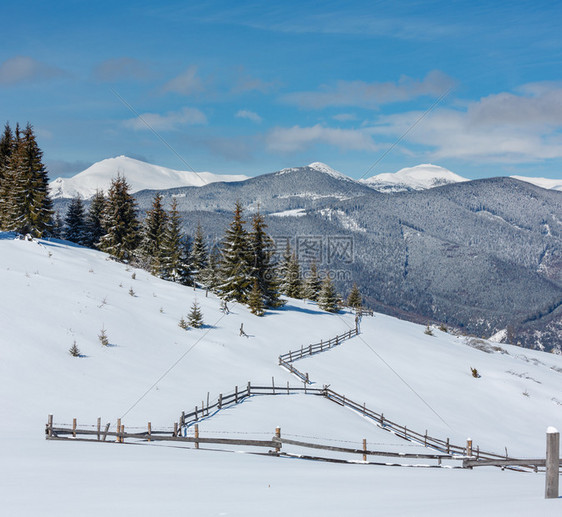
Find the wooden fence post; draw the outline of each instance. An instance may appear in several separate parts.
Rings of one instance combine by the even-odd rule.
[[[272,382],[273,394],[275,394],[275,385],[274,378],[272,375]]]
[[[74,438],[76,438],[76,434],[77,422],[76,418],[73,418],[72,433]]]
[[[281,429],[280,427],[276,427],[275,434],[276,438],[280,439],[281,437]],[[277,443],[279,444],[276,444],[276,453],[278,454],[280,451],[281,444]]]
[[[125,427],[123,423],[121,426],[121,432],[120,430],[121,436],[121,443],[125,443]]]
[[[116,429],[117,433],[116,440],[117,443],[120,443],[120,436],[119,436],[121,425],[121,418],[117,419],[117,424]]]
[[[97,440],[100,441],[101,427],[101,417],[98,417],[97,420]]]
[[[178,423],[176,422],[174,422],[174,426],[173,437],[177,437],[178,435]]]
[[[559,480],[560,446],[560,433],[556,428],[548,426],[546,438],[546,469],[545,492],[545,498],[559,498]]]
[[[180,423],[181,422],[181,427],[185,426],[185,413],[186,412],[182,411]]]
[[[384,427],[384,415],[385,414],[381,413],[380,420],[381,427]]]
[[[198,420],[198,408],[199,407],[195,406],[195,420]]]
[[[473,439],[469,438],[467,440],[466,452],[466,456],[471,457],[472,455],[472,440]]]
[[[52,437],[53,433],[52,431],[53,429],[53,415],[49,413],[48,418],[47,431],[47,435],[48,437]]]
[[[152,441],[151,440],[151,433],[152,431],[151,426],[151,422],[148,422],[148,442]]]
[[[222,400],[223,396],[221,392],[219,395],[218,406],[219,409],[222,409]]]
[[[305,387],[306,389],[306,384],[310,383],[309,379],[309,375],[307,371],[305,374]]]
[[[199,440],[198,442],[199,436],[199,429],[198,424],[195,424],[194,427],[194,436],[196,441],[195,442],[195,448],[198,449],[199,449]]]
[[[450,440],[448,436],[446,442],[447,450],[447,454],[450,454]]]
[[[251,383],[252,382],[248,381],[247,388],[248,396],[251,396]]]
[[[235,386],[235,403],[238,403],[238,386]]]
[[[208,391],[207,396],[207,417],[209,414],[209,406],[210,398],[210,394]]]
[[[367,449],[367,440],[365,439],[363,439],[363,451],[366,451]],[[363,454],[363,461],[366,462],[367,460],[367,456],[365,452]]]

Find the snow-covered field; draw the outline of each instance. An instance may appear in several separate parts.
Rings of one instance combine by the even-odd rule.
[[[324,314],[313,303],[291,300],[284,308],[257,319],[244,307],[232,305],[230,314],[224,316],[214,295],[164,281],[107,259],[107,255],[58,241],[27,242],[0,233],[0,396],[3,403],[0,424],[0,507],[2,516],[91,516],[109,512],[127,516],[165,515],[175,511],[200,516],[363,515],[467,516],[480,515],[561,515],[562,500],[544,500],[544,475],[487,468],[461,470],[344,465],[177,447],[161,441],[145,445],[46,441],[43,434],[48,413],[54,413],[55,423],[95,424],[97,417],[114,425],[121,416],[127,429],[152,423],[153,428],[171,427],[183,410],[189,411],[210,393],[212,398],[247,383],[297,384],[297,380],[277,365],[278,354],[340,334],[355,324],[353,314]],[[326,385],[410,428],[462,444],[469,436],[484,450],[502,453],[507,446],[510,456],[543,457],[546,426],[562,427],[562,357],[503,345],[491,354],[468,345],[466,339],[434,329],[434,336],[424,335],[424,327],[377,314],[362,320],[361,335],[330,351],[294,363],[319,386]],[[420,447],[400,440],[354,413],[318,397],[293,395],[280,397],[254,397],[199,424],[202,435],[271,437],[277,425],[284,435],[355,448],[365,437],[372,448],[424,452]],[[185,331],[177,326],[196,298],[201,306],[207,327]],[[84,358],[71,357],[68,350],[75,340]],[[97,336],[104,327],[111,345],[103,348]],[[469,367],[477,368],[483,377],[473,379]],[[238,335],[242,322],[249,338]]]

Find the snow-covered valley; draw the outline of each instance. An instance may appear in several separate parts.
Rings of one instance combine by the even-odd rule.
[[[144,445],[45,441],[44,429],[48,413],[52,413],[56,423],[94,425],[97,417],[114,425],[119,417],[128,428],[171,427],[183,410],[190,410],[210,393],[212,397],[246,384],[298,383],[297,379],[277,365],[280,353],[341,334],[354,326],[353,313],[330,314],[319,310],[314,303],[289,299],[287,305],[258,319],[241,305],[232,305],[230,315],[220,311],[220,301],[214,294],[168,282],[111,260],[105,254],[61,241],[24,241],[4,232],[0,237],[0,394],[2,401],[0,498],[3,515],[97,515],[108,512],[139,516],[182,511],[197,515],[329,515],[560,515],[560,500],[543,500],[544,475],[484,467],[466,470],[343,465],[187,448],[157,442]],[[316,386],[328,385],[411,429],[462,444],[470,437],[484,450],[517,457],[543,457],[546,426],[562,427],[562,357],[433,330],[433,336],[424,333],[425,327],[377,314],[363,317],[360,334],[330,351],[300,360],[295,366],[309,373]],[[199,424],[203,435],[271,437],[277,425],[285,435],[358,446],[365,437],[373,447],[424,452],[423,447],[405,442],[351,411],[320,398],[294,395],[279,397],[253,397]],[[206,327],[184,331],[177,325],[195,300],[200,304]],[[76,342],[83,357],[72,357],[67,350]],[[105,329],[110,345],[102,347],[98,336]],[[477,368],[482,378],[472,378],[470,367]],[[241,323],[249,337],[239,336]]]

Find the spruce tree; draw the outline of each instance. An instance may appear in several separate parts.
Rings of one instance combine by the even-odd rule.
[[[181,227],[181,217],[178,212],[176,199],[173,198],[171,209],[167,217],[167,222],[162,239],[160,249],[160,275],[164,279],[189,285],[190,280],[188,263],[186,265],[184,243],[182,238]]]
[[[86,241],[86,245],[93,248],[97,248],[101,238],[105,235],[104,222],[104,213],[106,201],[103,191],[97,190],[95,194],[92,198],[86,218],[86,226],[87,230]]]
[[[347,304],[349,307],[356,308],[360,308],[362,305],[362,296],[358,287],[356,283],[354,283],[351,291],[347,299]]]
[[[54,238],[58,238],[62,239],[64,236],[64,222],[61,215],[58,209],[55,213],[53,221],[53,225],[51,233]]]
[[[199,222],[198,223],[191,251],[191,263],[190,263],[194,280],[196,284],[204,284],[205,269],[208,267],[208,253],[202,228]]]
[[[201,328],[204,324],[203,320],[203,316],[197,301],[194,301],[191,307],[190,313],[188,315],[188,321],[187,319],[189,325],[195,328]]]
[[[147,211],[143,226],[142,235],[142,240],[140,246],[139,253],[142,258],[144,265],[155,275],[160,275],[162,263],[162,247],[167,226],[168,216],[162,205],[162,194],[156,193],[153,200],[152,208]]]
[[[281,292],[289,297],[298,298],[302,298],[303,296],[300,266],[295,254],[291,249],[288,242],[283,257],[283,258],[278,270],[279,282]]]
[[[242,207],[239,201],[235,206],[234,217],[227,230],[222,243],[222,254],[220,264],[220,283],[217,287],[219,292],[226,301],[235,300],[242,303],[246,303],[253,279],[251,275],[252,270],[251,263],[252,258],[248,250],[248,235],[244,227],[245,222],[242,218]]]
[[[259,285],[258,279],[254,278],[253,286],[248,296],[248,305],[252,313],[258,316],[262,316],[265,312],[264,307],[264,295]]]
[[[65,239],[81,245],[85,244],[87,237],[87,233],[85,220],[83,203],[79,195],[78,195],[72,199],[68,208],[65,219],[64,236]]]
[[[116,179],[112,180],[104,213],[104,226],[106,233],[100,240],[100,249],[108,253],[117,259],[126,262],[130,261],[134,258],[134,254],[139,242],[139,224],[136,212],[136,203],[129,191],[130,187],[124,177],[118,175]]]
[[[8,190],[8,186],[5,179],[7,175],[7,169],[14,147],[14,136],[8,123],[6,123],[2,136],[0,139],[0,229],[4,228],[5,200],[7,200]]]
[[[312,301],[318,301],[318,297],[322,286],[322,282],[318,274],[316,262],[312,262],[305,282],[304,293],[304,297]]]
[[[339,298],[334,285],[331,279],[328,272],[327,272],[320,291],[318,301],[318,306],[323,310],[330,312],[338,312]]]
[[[4,218],[3,225],[4,229],[15,231],[19,233],[28,233],[40,237],[49,234],[52,228],[53,220],[53,214],[52,201],[49,195],[48,178],[47,170],[42,162],[42,153],[36,141],[32,127],[29,123],[21,136],[18,125],[16,129],[14,149],[8,160],[8,165],[4,170],[5,174],[2,181],[2,194],[4,198]]]
[[[267,226],[263,217],[258,211],[252,218],[252,230],[249,235],[249,248],[252,260],[251,275],[258,284],[259,289],[262,294],[264,303],[266,307],[278,307],[282,304],[279,297],[279,288],[272,259],[274,252],[275,246],[274,242],[265,230]]]
[[[218,287],[222,282],[220,267],[221,263],[221,256],[220,249],[216,246],[211,249],[208,255],[208,261],[206,267],[200,274],[201,284],[215,292],[218,291]]]

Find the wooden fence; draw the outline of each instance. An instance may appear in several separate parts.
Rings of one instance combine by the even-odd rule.
[[[304,357],[311,356],[328,350],[339,345],[344,341],[358,335],[359,333],[358,327],[357,327],[328,340],[306,346],[301,346],[301,349],[290,351],[285,354],[280,355],[278,359],[279,365],[284,368],[297,377],[306,384],[311,384],[308,373],[304,373],[295,368],[291,363]]]
[[[205,418],[213,415],[221,409],[241,403],[250,396],[271,395],[290,395],[301,394],[321,396],[341,406],[346,407],[372,420],[382,429],[406,441],[424,446],[447,455],[454,455],[476,459],[499,460],[514,459],[507,456],[481,451],[479,447],[473,447],[472,441],[462,446],[451,443],[450,439],[443,440],[429,435],[427,430],[423,434],[386,418],[383,413],[378,413],[368,408],[365,403],[360,404],[345,396],[338,393],[326,386],[320,388],[310,387],[305,384],[301,386],[275,386],[274,379],[271,386],[253,385],[249,381],[244,389],[235,386],[234,391],[225,395],[221,393],[217,400],[211,404],[201,406],[190,412],[182,412],[179,425],[181,433],[186,434],[188,428]]]
[[[61,440],[87,442],[134,444],[162,441],[173,442],[177,444],[194,444],[195,448],[199,449],[201,445],[220,445],[227,446],[269,448],[266,453],[251,452],[254,454],[264,454],[282,457],[289,457],[329,462],[352,463],[364,463],[374,465],[381,465],[429,467],[441,466],[443,460],[459,460],[463,458],[453,455],[421,454],[367,449],[367,439],[363,439],[363,448],[340,447],[318,443],[299,441],[281,437],[281,428],[276,428],[274,436],[269,440],[246,439],[234,438],[202,437],[196,423],[194,436],[184,436],[178,432],[178,428],[174,425],[174,430],[156,430],[148,423],[146,430],[133,432],[125,430],[125,426],[119,420],[116,427],[117,431],[109,431],[109,422],[103,429],[98,418],[97,429],[92,426],[85,428],[78,427],[74,418],[72,426],[53,425],[52,414],[49,418],[45,431],[47,440]],[[332,456],[315,456],[305,455],[298,453],[281,451],[288,446],[320,450],[355,456],[362,459],[344,459]],[[368,461],[368,457],[426,460],[437,460],[437,465],[419,464],[413,465],[386,461],[380,462]],[[452,468],[463,468],[460,465]]]

